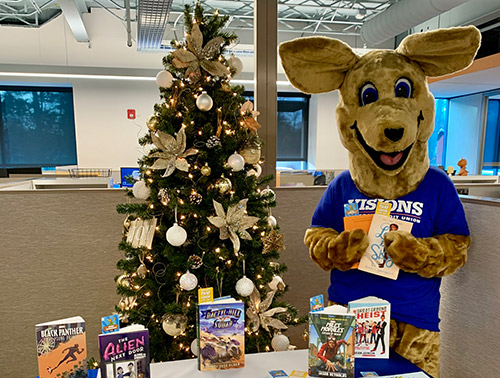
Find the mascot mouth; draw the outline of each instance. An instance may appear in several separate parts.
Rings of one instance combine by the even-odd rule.
[[[389,152],[377,151],[369,146],[365,141],[362,135],[357,126],[357,121],[350,127],[356,132],[357,139],[362,146],[369,155],[376,165],[385,170],[391,171],[399,168],[405,163],[413,145],[413,143],[403,150],[394,152]]]

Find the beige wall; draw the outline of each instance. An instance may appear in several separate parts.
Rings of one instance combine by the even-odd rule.
[[[121,255],[117,248],[124,218],[115,211],[116,204],[125,202],[124,192],[117,190],[99,190],[69,191],[24,191],[0,193],[0,207],[2,214],[0,221],[0,283],[2,304],[0,308],[0,364],[4,377],[35,377],[37,373],[34,324],[80,314],[86,320],[88,332],[87,346],[89,356],[97,357],[97,336],[100,331],[100,316],[112,313],[116,300],[114,277],[119,273],[114,266]],[[473,239],[468,265],[452,277],[444,278],[442,292],[442,378],[489,376],[499,368],[491,357],[495,352],[500,326],[500,286],[498,257],[496,252],[499,244],[498,227],[500,220],[500,206],[484,201],[465,200],[464,204]],[[308,297],[326,292],[330,276],[311,262],[302,240],[305,229],[309,226],[311,216],[324,188],[276,188],[278,206],[273,212],[285,236],[286,249],[282,254],[282,260],[290,267],[283,279],[290,289],[285,298],[304,314],[308,312]],[[305,325],[289,331],[293,345],[303,348],[307,345],[301,337]]]

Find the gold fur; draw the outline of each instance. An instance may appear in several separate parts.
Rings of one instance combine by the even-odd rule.
[[[480,43],[480,33],[474,26],[435,30],[406,37],[396,50],[376,50],[359,57],[346,43],[323,37],[301,38],[281,44],[279,50],[283,67],[288,78],[295,87],[307,93],[321,93],[339,89],[339,103],[336,110],[337,124],[341,141],[349,152],[349,170],[355,184],[362,193],[372,198],[396,199],[414,191],[426,175],[429,165],[427,141],[432,133],[434,117],[434,99],[428,88],[426,77],[449,74],[465,68],[471,64]],[[386,252],[402,270],[416,273],[424,277],[441,277],[451,274],[465,264],[470,240],[468,236],[447,234],[426,238],[416,238],[405,231],[388,232],[385,238]],[[307,230],[304,240],[310,251],[311,258],[325,270],[334,269],[346,270],[360,258],[368,244],[366,234],[360,230],[339,232],[325,228],[314,228]],[[439,334],[391,320],[391,347],[435,377],[439,375]],[[377,101],[361,104],[360,91],[368,83],[376,87]],[[395,84],[403,78],[412,84],[411,97],[395,96]],[[398,139],[389,138],[388,131],[402,131]]]

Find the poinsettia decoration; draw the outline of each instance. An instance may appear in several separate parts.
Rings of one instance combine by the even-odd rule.
[[[186,39],[188,48],[181,48],[172,52],[174,58],[172,62],[175,67],[180,68],[187,68],[185,76],[195,83],[201,79],[201,68],[214,76],[225,76],[229,74],[229,69],[224,64],[217,60],[220,50],[221,45],[225,42],[222,36],[216,37],[209,41],[203,47],[203,35],[200,30],[199,25],[195,23],[192,27],[191,34],[187,34]]]
[[[257,130],[262,126],[254,119],[261,114],[259,113],[261,112],[253,110],[253,104],[251,101],[247,101],[241,105],[240,112],[243,118],[242,122],[245,127],[246,127],[255,133],[257,133]]]
[[[287,329],[288,327],[281,321],[273,317],[273,315],[286,312],[288,310],[283,307],[277,307],[269,309],[276,291],[277,290],[272,290],[267,293],[265,298],[262,302],[259,291],[255,288],[250,296],[246,313],[250,321],[249,325],[253,332],[257,332],[261,325],[268,332],[270,327],[277,329]]]
[[[186,150],[186,137],[184,128],[181,128],[177,134],[176,138],[169,134],[161,131],[151,132],[151,137],[154,144],[160,151],[157,151],[149,154],[149,157],[158,158],[150,168],[156,170],[165,169],[165,173],[161,176],[165,177],[169,176],[177,169],[187,172],[189,168],[189,165],[185,157],[196,154],[199,150],[192,148]]]

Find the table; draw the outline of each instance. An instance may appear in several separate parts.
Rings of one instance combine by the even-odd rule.
[[[307,371],[307,356],[308,350],[300,350],[281,352],[274,352],[254,354],[247,354],[245,357],[245,368],[211,372],[200,372],[197,368],[197,359],[192,359],[151,364],[151,378],[189,378],[193,377],[214,378],[224,377],[245,378],[270,378],[269,370],[283,370],[290,375],[292,370]],[[355,365],[356,369],[355,378],[359,377],[361,371],[375,371],[380,375],[398,374],[419,372],[421,369],[391,350],[390,359],[356,359]]]

